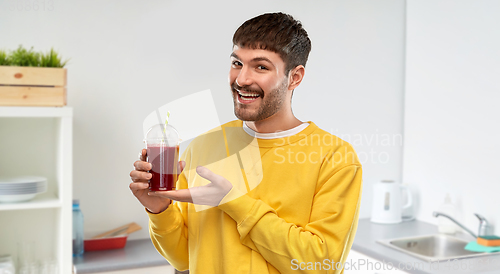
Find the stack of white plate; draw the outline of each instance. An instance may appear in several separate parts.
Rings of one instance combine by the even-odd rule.
[[[47,191],[47,179],[43,177],[29,176],[18,176],[16,177],[0,177],[0,202],[8,203],[11,202],[18,202],[25,201],[33,199],[36,195]]]

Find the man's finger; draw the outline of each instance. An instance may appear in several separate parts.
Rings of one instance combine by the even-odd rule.
[[[180,189],[182,190],[163,191],[159,191],[149,192],[148,195],[153,196],[157,196],[167,198],[178,201],[183,202],[188,202],[192,203],[192,198],[189,189]]]
[[[147,171],[151,170],[152,166],[150,163],[143,161],[137,161],[133,163],[136,170],[141,171]]]
[[[147,181],[151,179],[152,178],[152,174],[147,172],[142,171],[132,170],[130,173],[130,175],[131,179],[135,182],[143,181]]]
[[[202,166],[198,166],[196,169],[196,172],[202,177],[212,182],[216,181],[218,178],[220,176],[214,173],[210,170],[207,168]]]
[[[179,161],[178,164],[178,173],[180,174],[183,170],[184,169],[186,164],[185,161]]]
[[[147,157],[146,159],[147,155],[147,151],[146,149],[142,149],[140,155],[139,159],[141,160],[139,161],[146,161]]]
[[[132,191],[142,190],[147,189],[149,188],[149,184],[147,183],[140,183],[134,182],[130,184],[129,187]]]

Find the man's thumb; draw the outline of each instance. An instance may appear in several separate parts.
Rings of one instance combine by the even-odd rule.
[[[215,180],[217,175],[215,174],[207,168],[202,166],[198,166],[196,169],[197,173],[202,177],[212,182],[213,181]]]

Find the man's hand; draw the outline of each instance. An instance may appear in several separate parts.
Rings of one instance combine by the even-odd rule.
[[[188,202],[201,205],[218,206],[221,201],[232,188],[232,184],[228,180],[221,176],[214,173],[207,168],[206,167],[198,166],[196,170],[199,175],[212,183],[206,184],[208,185],[194,187],[187,189],[168,191],[163,191],[149,192],[149,196],[157,198],[170,199],[182,202]]]
[[[170,204],[170,199],[164,197],[158,196],[152,196],[148,195],[149,189],[149,180],[153,176],[147,171],[151,170],[151,164],[146,161],[146,149],[142,149],[140,155],[140,159],[134,163],[135,170],[131,171],[130,175],[132,182],[129,186],[132,192],[143,206],[147,208],[150,212],[155,213],[159,213],[167,209]],[[183,161],[179,161],[178,166],[179,174],[183,169],[186,163]]]

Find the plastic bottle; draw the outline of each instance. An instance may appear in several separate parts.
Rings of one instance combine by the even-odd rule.
[[[438,230],[440,233],[451,234],[455,234],[456,230],[456,225],[452,221],[445,217],[441,216],[439,218]],[[454,205],[452,204],[450,195],[451,194],[447,193],[443,204],[440,207],[438,211],[448,215],[453,218],[456,219],[456,209]]]
[[[84,220],[82,211],[80,210],[79,201],[80,200],[73,200],[73,252],[73,256],[79,256],[83,255],[84,251],[84,237],[83,228]]]

